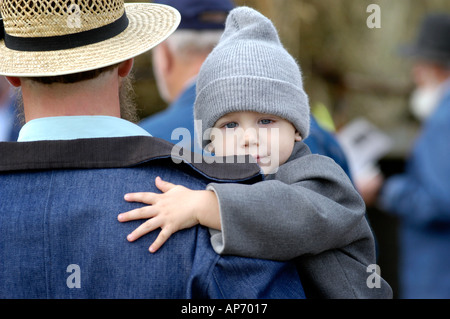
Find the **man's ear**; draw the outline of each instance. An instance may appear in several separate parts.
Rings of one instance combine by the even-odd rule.
[[[155,48],[154,49],[153,53],[155,57],[154,63],[156,63],[160,73],[161,73],[165,76],[170,73],[173,68],[174,62],[174,56],[169,47],[167,43],[168,42],[162,42]]]
[[[130,73],[133,66],[134,60],[132,57],[131,59],[129,59],[120,63],[118,69],[118,75],[123,78],[127,76]]]
[[[167,64],[166,67],[168,71],[171,71],[171,69],[173,74],[174,66],[176,65],[175,62],[176,56],[175,58],[174,54],[167,44],[168,43],[163,43],[164,55],[165,55],[166,63]]]
[[[21,85],[21,81],[19,77],[15,77],[5,76],[5,77],[10,84],[15,87],[20,87]]]

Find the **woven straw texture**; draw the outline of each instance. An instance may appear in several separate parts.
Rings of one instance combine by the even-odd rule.
[[[16,1],[6,0],[2,2],[2,15],[5,20],[5,27],[10,35],[21,37],[41,37],[63,35],[87,30],[103,26],[117,19],[122,15],[124,10],[123,1],[114,0],[106,1],[77,1],[73,0],[61,1],[36,0],[32,1]],[[79,18],[79,22],[75,20]]]
[[[177,27],[180,21],[180,16],[177,10],[169,6],[146,3],[125,3],[118,0],[90,1],[41,1],[24,1],[0,0],[0,6],[4,20],[5,30],[10,35],[26,37],[38,37],[64,35],[97,28],[110,23],[122,16],[124,7],[129,21],[129,25],[126,30],[111,39],[76,48],[64,50],[33,52],[28,52],[12,50],[5,47],[4,40],[0,41],[0,74],[12,76],[53,76],[81,72],[112,65],[136,56],[152,48],[167,38]],[[77,15],[78,21],[67,23],[73,14]],[[71,6],[73,2],[80,3],[76,13]],[[17,1],[24,5],[18,9]],[[15,9],[11,2],[16,2]]]

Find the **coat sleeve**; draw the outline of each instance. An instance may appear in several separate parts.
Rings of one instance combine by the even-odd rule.
[[[250,185],[213,183],[207,186],[216,193],[219,201],[222,232],[212,232],[211,242],[217,253],[278,260],[288,260],[304,254],[317,254],[326,250],[341,247],[349,244],[361,236],[359,232],[360,227],[355,227],[365,216],[365,204],[342,169],[331,159],[323,156],[310,154],[287,163],[280,167],[275,180],[267,180]]]

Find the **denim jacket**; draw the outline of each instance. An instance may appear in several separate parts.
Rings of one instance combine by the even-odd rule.
[[[259,168],[249,164],[200,164],[175,163],[170,156],[173,145],[160,139],[148,137],[120,137],[70,140],[66,141],[10,142],[0,143],[0,298],[7,298],[304,298],[303,289],[294,265],[288,263],[230,256],[219,256],[212,250],[208,229],[198,226],[175,233],[157,253],[148,253],[148,248],[158,234],[157,230],[130,244],[125,237],[143,221],[120,223],[117,219],[117,214],[138,207],[143,204],[125,202],[123,195],[128,192],[149,191],[158,192],[153,183],[156,176],[195,189],[203,189],[210,181],[227,182],[237,180],[248,183],[259,180]]]

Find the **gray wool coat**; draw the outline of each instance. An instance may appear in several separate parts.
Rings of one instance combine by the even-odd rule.
[[[216,253],[277,260],[295,260],[308,298],[392,298],[392,290],[388,283],[377,273],[372,273],[376,263],[375,241],[370,227],[365,217],[365,204],[346,174],[332,159],[324,156],[312,154],[307,145],[302,142],[296,142],[293,152],[287,162],[279,167],[275,174],[268,175],[264,181],[249,185],[210,183],[207,188],[216,192],[219,201],[222,231],[211,230],[211,241]]]

